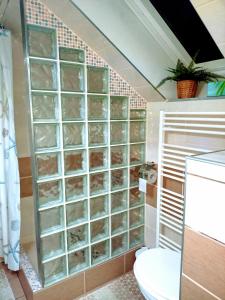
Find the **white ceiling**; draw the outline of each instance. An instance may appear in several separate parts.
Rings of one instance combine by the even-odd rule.
[[[225,0],[191,0],[192,4],[202,20],[212,37],[216,43],[221,52],[224,56],[225,58]]]

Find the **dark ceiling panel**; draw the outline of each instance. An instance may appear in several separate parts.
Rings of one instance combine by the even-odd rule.
[[[196,61],[197,63],[210,61],[218,59],[224,58],[222,54],[202,21],[189,0],[150,0],[150,1],[180,42],[184,47],[191,57],[195,57],[194,56],[198,50],[199,52]]]

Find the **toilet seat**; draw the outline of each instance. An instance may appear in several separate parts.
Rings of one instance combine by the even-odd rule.
[[[181,257],[180,253],[178,253],[169,249],[155,248],[145,251],[138,256],[136,261],[134,265],[134,273],[137,280],[141,288],[147,292],[154,298],[161,300],[179,300],[180,273],[180,269]]]

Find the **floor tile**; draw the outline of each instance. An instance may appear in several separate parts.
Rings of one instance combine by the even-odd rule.
[[[133,272],[130,272],[106,284],[100,288],[95,290],[80,298],[78,299],[81,300],[129,300],[144,300],[144,298],[141,293],[139,289],[134,275]]]

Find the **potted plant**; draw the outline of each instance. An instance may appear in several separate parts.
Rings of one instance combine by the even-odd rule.
[[[224,79],[225,77],[221,75],[210,72],[207,69],[200,67],[195,66],[195,63],[193,58],[189,64],[190,65],[185,65],[179,58],[178,60],[175,68],[169,68],[167,69],[172,75],[165,78],[158,84],[157,88],[164,84],[167,81],[171,81],[169,80],[176,81],[177,83],[177,97],[180,98],[190,98],[195,97],[197,89],[198,83],[201,82],[205,82],[207,83],[213,81],[217,81],[222,78]]]

